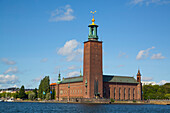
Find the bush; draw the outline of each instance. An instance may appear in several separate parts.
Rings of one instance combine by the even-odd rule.
[[[48,93],[46,95],[46,100],[50,100],[51,99],[51,95],[52,94]]]
[[[35,98],[35,94],[36,93],[32,92],[28,94],[28,99],[30,100],[34,100]]]
[[[134,104],[136,101],[137,100],[133,100]]]
[[[111,102],[114,102],[115,100],[111,98]]]

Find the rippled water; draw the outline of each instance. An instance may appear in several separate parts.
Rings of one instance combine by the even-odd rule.
[[[38,112],[45,113],[170,113],[170,105],[125,105],[107,104],[73,104],[55,103],[19,103],[13,102],[9,103],[5,102],[0,102],[0,113],[12,113],[19,112],[36,113],[40,113]]]

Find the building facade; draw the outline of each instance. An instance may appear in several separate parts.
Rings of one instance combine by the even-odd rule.
[[[79,76],[67,78],[60,79],[60,72],[59,74],[57,83],[54,83],[50,84],[51,89],[55,89],[56,93],[56,99],[58,100],[74,98],[111,98],[117,100],[141,100],[142,98],[142,87],[140,70],[138,70],[137,76],[137,80],[133,77],[122,76],[108,75],[103,75],[103,71],[102,52],[102,41],[98,41],[97,29],[98,27],[99,26],[94,23],[95,22],[94,15],[93,17],[92,22],[93,23],[88,26],[89,28],[89,32],[88,39],[89,40],[84,42],[84,46],[83,67],[83,76],[81,75],[81,71]]]

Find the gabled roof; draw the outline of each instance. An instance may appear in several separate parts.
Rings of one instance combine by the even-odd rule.
[[[57,84],[55,83],[51,83],[50,86],[55,85]]]
[[[109,82],[122,83],[137,83],[138,85],[138,83],[134,77],[122,76],[106,75],[103,75],[103,82]]]
[[[79,82],[83,82],[83,76],[78,76],[80,77],[76,77],[64,78],[65,79],[61,81],[61,85],[63,83],[68,83]]]

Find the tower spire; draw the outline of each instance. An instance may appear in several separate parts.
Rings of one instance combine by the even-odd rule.
[[[96,14],[96,11],[92,12],[94,11],[89,12],[93,14],[92,24],[90,25],[95,25],[94,21],[95,23],[94,14],[95,12]]]
[[[59,69],[58,79],[57,83],[60,84],[61,82],[61,77],[60,74],[61,76],[60,71]]]
[[[98,40],[97,31],[97,27],[99,26],[94,23],[95,22],[94,15],[94,13],[97,11],[92,12],[94,11],[89,12],[93,14],[92,22],[93,23],[88,26],[89,27],[89,31],[88,40],[98,41],[96,40]]]

